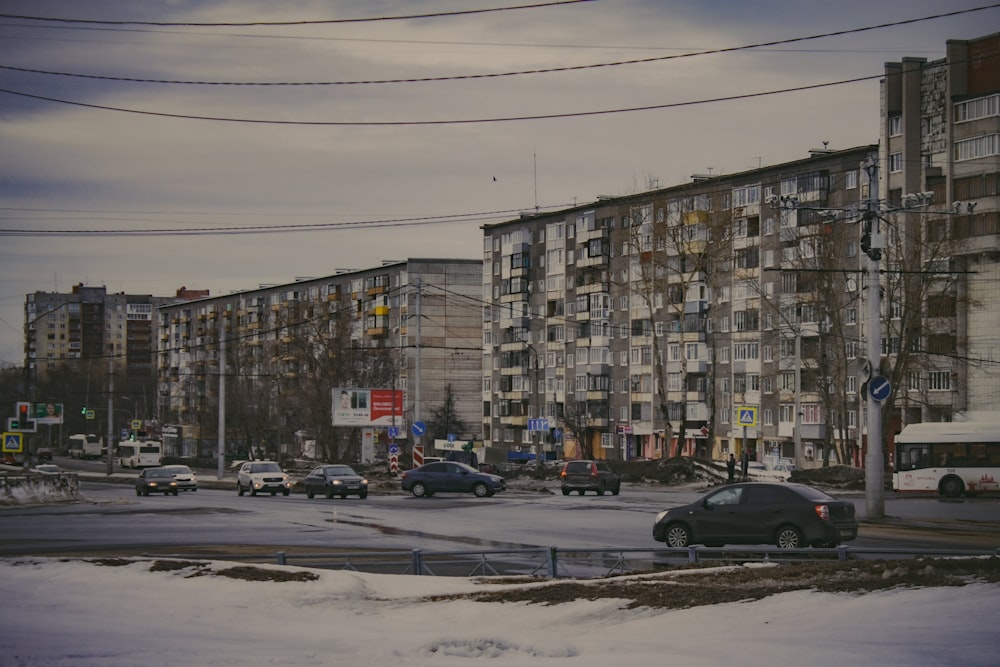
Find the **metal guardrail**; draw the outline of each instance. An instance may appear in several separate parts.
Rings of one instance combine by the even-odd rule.
[[[295,561],[303,566],[391,574],[470,577],[477,576],[518,576],[548,578],[591,578],[650,571],[675,566],[708,562],[728,563],[836,560],[841,561],[879,557],[894,559],[925,557],[1000,557],[1000,548],[988,550],[860,548],[841,545],[834,548],[781,549],[776,547],[756,546],[734,548],[693,546],[685,548],[646,549],[641,548],[602,549],[548,547],[496,550],[435,551],[418,549],[369,552],[344,552],[248,554],[184,555],[147,554],[146,557],[199,560],[272,561],[279,565],[288,565]]]

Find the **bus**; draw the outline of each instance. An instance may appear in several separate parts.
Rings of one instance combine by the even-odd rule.
[[[104,452],[103,441],[101,437],[93,434],[75,434],[68,437],[67,455],[71,458],[85,459],[94,458],[100,458]]]
[[[940,495],[953,498],[1000,491],[1000,422],[936,422],[907,425],[895,438],[895,470],[893,474],[893,489],[902,492],[936,492]]]
[[[123,468],[136,468],[155,467],[161,465],[162,459],[162,444],[157,441],[127,441],[119,444],[117,448],[117,457],[119,466]]]

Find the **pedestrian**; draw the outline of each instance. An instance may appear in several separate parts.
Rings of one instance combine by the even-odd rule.
[[[730,454],[727,464],[728,478],[728,482],[732,483],[734,480],[736,461],[733,453]]]
[[[741,463],[742,479],[745,481],[748,475],[749,459],[749,449],[744,447],[741,457]]]

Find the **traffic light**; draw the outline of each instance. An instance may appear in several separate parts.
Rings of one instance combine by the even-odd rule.
[[[25,402],[21,402],[17,403],[18,413],[17,417],[20,424],[26,424],[29,418],[30,404]]]
[[[880,261],[882,252],[881,248],[872,248],[872,222],[870,218],[865,218],[862,222],[862,231],[860,243],[861,250],[873,261]]]
[[[81,408],[81,412],[80,410],[81,415],[86,415],[87,413],[87,406],[85,405],[84,404]]]

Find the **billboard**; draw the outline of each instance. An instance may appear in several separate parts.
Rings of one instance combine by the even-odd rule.
[[[403,398],[404,392],[400,390],[382,389],[339,388],[332,389],[332,426],[356,426],[360,427],[381,426],[385,427],[403,424]]]
[[[53,403],[37,403],[33,405],[32,418],[39,424],[63,424],[63,404]]]

